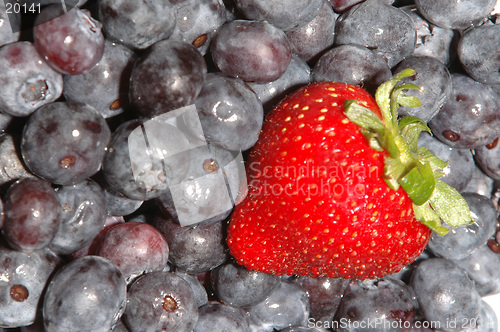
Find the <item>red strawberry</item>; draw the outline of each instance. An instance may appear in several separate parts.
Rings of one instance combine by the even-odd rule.
[[[442,220],[455,227],[471,222],[470,213],[464,200],[455,190],[437,179],[445,164],[426,149],[417,149],[418,134],[428,128],[422,121],[414,117],[403,118],[398,124],[396,111],[399,105],[412,106],[418,105],[418,100],[403,93],[404,89],[417,88],[410,84],[397,86],[399,79],[412,75],[414,71],[406,71],[378,88],[376,100],[362,88],[342,83],[315,83],[300,89],[283,100],[267,117],[258,141],[247,159],[248,195],[234,210],[228,233],[228,245],[237,262],[251,269],[280,275],[289,274],[365,279],[383,276],[397,271],[415,259],[428,243],[432,228],[443,235],[449,229],[440,225]]]

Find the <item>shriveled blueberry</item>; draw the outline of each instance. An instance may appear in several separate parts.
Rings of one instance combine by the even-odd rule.
[[[206,64],[200,52],[193,45],[177,40],[163,40],[154,44],[149,51],[144,54],[137,60],[131,73],[129,94],[131,103],[141,115],[150,118],[187,105],[191,104],[202,89],[203,84],[207,70]]]
[[[269,82],[278,79],[286,70],[291,60],[291,51],[289,43],[283,31],[264,21],[235,20],[225,24],[220,28],[211,45],[211,53],[214,63],[223,74],[227,76],[240,78],[245,81],[264,82]]]
[[[191,288],[187,282],[180,277],[170,272],[152,272],[138,278],[131,286],[129,290],[127,304],[124,319],[131,332],[144,332],[167,331],[188,332],[192,331],[198,319],[198,308]]]
[[[162,234],[155,228],[147,223],[131,222],[117,224],[110,228],[102,237],[97,251],[97,255],[107,258],[119,268],[128,282],[140,275],[154,271],[162,271],[167,265],[169,249],[166,241]]]
[[[199,318],[193,332],[207,332],[211,331],[215,328],[220,331],[244,332],[249,331],[248,317],[246,315],[245,311],[239,308],[215,302],[214,303],[210,303],[204,306],[199,309]]]
[[[31,115],[24,128],[21,146],[22,155],[25,163],[33,173],[51,182],[62,185],[69,185],[78,183],[95,174],[100,168],[111,134],[110,130],[105,120],[99,112],[89,105],[76,102],[61,101],[44,105]]]
[[[35,178],[27,178],[18,181],[10,186],[5,196],[5,218],[2,229],[4,237],[13,248],[22,251],[30,252],[46,248],[51,242],[55,236],[60,224],[60,218],[61,205],[51,185],[47,182],[43,180]]]
[[[211,280],[216,294],[220,300],[229,305],[236,307],[245,307],[257,304],[265,299],[273,289],[277,287],[280,280],[278,276],[267,274],[262,272],[249,270],[243,266],[232,263],[225,264],[212,271],[211,276]]]
[[[340,322],[349,320],[353,323],[341,328],[337,331],[363,331],[362,326],[370,326],[369,323],[376,324],[375,329],[381,331],[385,331],[384,326],[391,325],[394,321],[400,323],[401,325],[413,322],[417,313],[418,303],[413,289],[400,280],[388,278],[378,280],[354,281],[349,285],[344,296],[341,301],[335,316],[336,321]]]
[[[23,117],[32,114],[35,110],[44,105],[53,102],[61,96],[63,89],[63,85],[62,75],[51,68],[38,53],[33,44],[25,41],[21,41],[4,46],[0,50],[0,85],[3,87],[0,90],[0,108],[3,113],[18,117]]]
[[[125,279],[117,267],[105,258],[94,256],[86,256],[73,261],[63,267],[52,279],[45,294],[43,305],[43,316],[46,330],[58,332],[81,331],[96,331],[108,332],[124,312],[127,298],[127,292]]]
[[[0,269],[2,278],[0,278],[0,320],[0,326],[5,327],[16,327],[30,325],[34,323],[37,313],[42,295],[50,276],[59,264],[59,258],[47,248],[29,253],[20,252],[7,247],[5,244],[0,242]]]
[[[171,219],[157,213],[154,221],[154,225],[164,236],[170,248],[169,261],[179,270],[188,273],[199,273],[209,271],[222,264],[228,258],[227,249],[225,243],[225,231],[223,221],[204,226],[192,227],[188,226],[182,227]]]
[[[456,331],[456,327],[450,326],[448,322],[453,321],[461,322],[465,320],[469,321],[477,318],[479,314],[481,305],[481,298],[476,289],[474,283],[467,275],[466,271],[462,269],[452,261],[442,258],[434,258],[423,261],[419,264],[412,276],[411,282],[411,286],[414,290],[419,304],[419,309],[424,318],[432,322],[444,331]]]
[[[303,325],[307,324],[310,312],[310,307],[307,293],[298,285],[285,281],[280,281],[277,287],[272,290],[266,299],[259,303],[251,306],[247,308],[251,327],[254,326],[269,331],[273,329],[281,329],[295,325]]]
[[[107,35],[111,39],[119,41],[133,48],[144,49],[163,39],[167,39],[171,36],[175,26],[175,13],[172,4],[168,1],[163,1],[155,0],[149,1],[117,0],[99,0],[99,18]]]

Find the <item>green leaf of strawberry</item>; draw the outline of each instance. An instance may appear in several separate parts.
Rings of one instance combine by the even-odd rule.
[[[247,160],[248,194],[241,204],[235,207],[228,232],[228,243],[231,253],[239,263],[249,268],[269,273],[352,278],[364,279],[383,276],[397,271],[415,259],[425,247],[433,230],[443,235],[449,230],[442,223],[452,226],[464,225],[472,221],[465,199],[439,179],[446,164],[424,148],[418,148],[418,137],[422,131],[430,131],[426,124],[414,117],[398,119],[396,110],[400,105],[411,106],[419,105],[419,101],[404,92],[419,87],[409,84],[398,85],[401,79],[415,74],[412,70],[405,70],[378,88],[375,99],[360,87],[336,82],[315,83],[302,88],[280,102],[265,120],[259,140],[252,149]]]

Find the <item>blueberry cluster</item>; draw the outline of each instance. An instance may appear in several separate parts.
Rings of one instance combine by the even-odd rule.
[[[497,332],[498,324],[495,313],[481,297],[500,293],[500,234],[498,220],[500,189],[500,28],[494,9],[497,0],[137,0],[21,1],[19,6],[0,6],[0,331],[48,331],[215,332],[435,331]],[[404,80],[421,88],[407,92],[421,99],[421,107],[401,107],[401,115],[413,115],[427,122],[435,135],[421,134],[420,146],[449,162],[441,179],[464,194],[475,223],[451,230],[446,236],[433,235],[426,250],[416,261],[399,272],[381,279],[364,281],[327,278],[281,277],[249,270],[234,263],[228,253],[226,238],[227,221],[247,181],[236,159],[256,143],[266,113],[288,93],[311,82],[339,81],[360,85],[373,93],[377,86],[408,67],[417,74]],[[185,226],[181,219],[187,217],[197,221]],[[195,112],[179,112],[187,107]]]

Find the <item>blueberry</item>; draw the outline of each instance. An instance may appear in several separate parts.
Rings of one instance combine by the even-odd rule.
[[[198,319],[198,310],[192,290],[188,283],[180,277],[170,272],[153,272],[144,275],[136,280],[131,286],[128,293],[128,299],[124,319],[131,332],[144,332],[167,331],[188,332],[192,331]]]
[[[144,201],[138,200],[129,199],[119,192],[111,187],[105,187],[104,190],[105,197],[108,215],[119,216],[125,216],[131,214],[139,209],[142,205]]]
[[[131,222],[117,224],[110,228],[102,237],[97,251],[97,255],[107,258],[117,266],[129,283],[135,278],[143,274],[155,271],[162,271],[167,265],[169,250],[167,242],[161,233],[155,228],[147,223]]]
[[[234,264],[225,264],[212,271],[211,276],[211,280],[217,296],[220,300],[229,305],[237,307],[246,307],[257,304],[265,299],[273,289],[277,287],[280,279],[276,276],[257,271],[252,271],[242,266]]]
[[[227,76],[240,78],[245,81],[261,82],[269,82],[278,79],[286,70],[291,60],[291,51],[289,43],[283,31],[265,21],[234,20],[225,24],[220,28],[211,45],[211,53],[214,63],[223,74]]]
[[[334,47],[321,56],[316,63],[313,69],[312,78],[314,82],[334,81],[363,86],[367,90],[374,92],[378,86],[392,77],[391,70],[386,61],[378,54],[363,46],[349,44]]]
[[[399,280],[388,278],[377,280],[353,281],[348,287],[344,296],[341,301],[335,316],[335,320],[340,322],[338,331],[363,331],[367,326],[371,326],[375,331],[388,331],[392,325],[401,326],[407,324],[415,319],[418,303],[413,289]],[[348,320],[352,324],[341,324]]]
[[[95,256],[86,256],[73,261],[63,267],[52,279],[45,294],[43,305],[43,313],[45,328],[49,331],[99,331],[108,332],[121,316],[125,308],[127,297],[126,282],[118,268],[107,259]]]
[[[88,179],[78,184],[71,186],[65,186],[58,188],[56,194],[61,204],[60,223],[58,230],[49,247],[58,254],[69,254],[78,250],[88,245],[101,230],[105,223],[107,215],[103,191],[100,186],[91,179]]]
[[[335,35],[335,45],[354,44],[369,48],[386,59],[390,67],[394,66],[406,57],[412,54],[415,48],[416,38],[416,31],[415,26],[411,18],[404,12],[401,9],[393,7],[379,0],[366,0],[340,15],[336,22]],[[393,29],[394,26],[398,26],[398,29]]]
[[[131,73],[129,94],[131,103],[141,115],[150,118],[181,107],[191,104],[202,89],[203,84],[207,70],[206,64],[200,52],[192,45],[182,41],[174,40],[163,40],[156,43],[136,61]]]
[[[450,146],[461,148],[477,148],[493,142],[500,134],[498,123],[500,122],[496,111],[498,107],[499,94],[492,86],[475,81],[471,78],[462,74],[456,73],[452,73],[452,91],[450,97],[443,107],[433,119],[428,123],[435,136]]]
[[[320,12],[323,1],[319,0],[304,1],[298,0],[289,0],[283,1],[278,5],[270,1],[264,0],[234,0],[237,6],[247,19],[256,20],[264,20],[276,27],[283,30],[288,30],[306,25],[308,23]]]
[[[485,25],[469,30],[461,36],[458,46],[458,55],[461,63],[468,74],[474,79],[483,83],[496,84],[500,84],[500,60],[497,55],[500,51],[500,25],[494,24],[485,24]]]
[[[214,330],[214,327],[218,331],[245,332],[249,331],[249,326],[248,319],[244,310],[216,302],[214,303],[210,303],[204,306],[199,309],[199,318],[193,332],[210,332]]]
[[[459,30],[463,30],[467,28],[478,24],[492,12],[496,3],[496,0],[415,0],[418,9],[425,18],[436,25],[441,27]]]
[[[492,307],[488,303],[483,300],[481,303],[481,308],[480,313],[477,319],[471,321],[463,324],[466,329],[463,331],[468,332],[494,332],[498,331],[498,320]]]
[[[0,239],[0,269],[1,273],[0,284],[0,305],[2,309],[0,312],[0,326],[5,327],[13,327],[26,326],[34,323],[37,312],[42,295],[51,275],[59,265],[59,258],[48,249],[44,249],[30,253],[24,253],[8,248]]]
[[[54,101],[60,97],[63,89],[62,80],[62,75],[51,68],[38,53],[31,42],[21,41],[4,46],[0,50],[0,83],[3,87],[0,91],[0,109],[6,114],[17,117],[30,115],[38,108]]]
[[[263,120],[263,107],[256,94],[246,87],[243,81],[239,79],[227,78],[218,74],[208,74],[202,89],[200,93],[194,101],[197,109],[202,128],[206,138],[209,142],[217,144],[228,150],[239,151],[243,151],[248,149],[255,144],[261,129]]]
[[[228,256],[225,241],[225,231],[223,222],[219,222],[206,226],[191,227],[187,226],[183,227],[178,224],[171,219],[158,213],[153,223],[158,230],[162,233],[167,241],[170,250],[169,257],[169,261],[179,270],[188,273],[199,273],[209,271],[224,263]]]
[[[318,57],[332,46],[334,41],[335,24],[338,14],[333,11],[332,7],[327,0],[324,0],[320,12],[311,21],[304,26],[290,30],[285,32],[290,44],[292,52],[297,55],[305,61],[310,62],[314,62]]]
[[[24,162],[33,173],[51,182],[63,185],[69,185],[78,183],[95,174],[100,168],[111,134],[110,130],[104,118],[91,106],[76,102],[61,101],[44,105],[31,115],[24,128],[21,145],[21,149]]]
[[[479,194],[487,197],[491,197],[493,192],[494,183],[494,179],[485,174],[478,166],[474,167],[473,175],[471,180],[463,191],[466,192],[471,192]]]
[[[201,307],[207,304],[208,304],[208,296],[207,292],[205,288],[198,279],[195,275],[185,273],[178,271],[173,272],[178,276],[179,276],[187,282],[190,286],[192,290],[198,307]]]
[[[419,264],[412,276],[411,282],[411,286],[414,290],[419,304],[419,310],[428,321],[433,322],[435,326],[444,331],[455,331],[454,326],[450,326],[449,322],[452,321],[462,322],[464,320],[469,321],[477,318],[479,314],[481,305],[481,298],[476,289],[473,281],[470,280],[466,272],[453,262],[443,258],[434,258],[423,261]]]
[[[174,9],[176,17],[176,23],[171,39],[176,39],[184,41],[191,44],[197,48],[203,56],[206,54],[209,48],[212,39],[220,26],[226,22],[228,14],[222,0],[185,0],[175,4]]]
[[[78,75],[64,75],[64,97],[68,100],[86,103],[92,106],[101,113],[105,119],[123,113],[128,103],[128,82],[130,74],[135,58],[135,54],[123,45],[106,41],[102,58],[97,64],[85,73]]]
[[[21,160],[22,158],[18,151],[17,147],[17,143],[13,137],[9,134],[5,134],[0,136],[0,185],[9,185],[14,182],[18,180],[23,178],[34,177],[32,173],[27,170],[24,164]]]
[[[169,1],[154,1],[140,2],[128,0],[99,0],[99,20],[103,23],[104,30],[110,38],[121,42],[133,48],[144,49],[163,39],[167,39],[172,35],[175,25],[175,13],[173,7]]]
[[[5,205],[4,209],[5,219],[3,223],[2,231],[5,239],[14,249],[22,251],[30,252],[46,248],[54,238],[59,227],[60,223],[60,217],[61,205],[51,185],[45,181],[35,178],[27,178],[18,181],[10,186],[5,196]]]
[[[415,96],[421,101],[421,106],[415,107],[408,107],[402,106],[397,110],[400,115],[407,115],[416,116],[428,123],[440,110],[451,95],[452,87],[452,83],[450,73],[444,64],[435,58],[424,56],[411,56],[400,62],[395,71],[396,74],[407,68],[413,69],[416,73],[415,75],[402,80],[403,82],[415,84],[421,90],[411,89],[406,92],[409,95]]]
[[[487,175],[496,180],[500,180],[500,165],[498,162],[500,151],[500,147],[498,143],[499,139],[497,137],[494,141],[489,144],[474,149],[474,155],[476,163]]]
[[[307,293],[300,286],[284,281],[280,281],[277,287],[272,290],[267,298],[261,302],[247,308],[251,327],[259,328],[265,331],[272,331],[272,329],[282,329],[289,326],[298,325],[305,325],[308,320],[310,312],[309,301]]]

